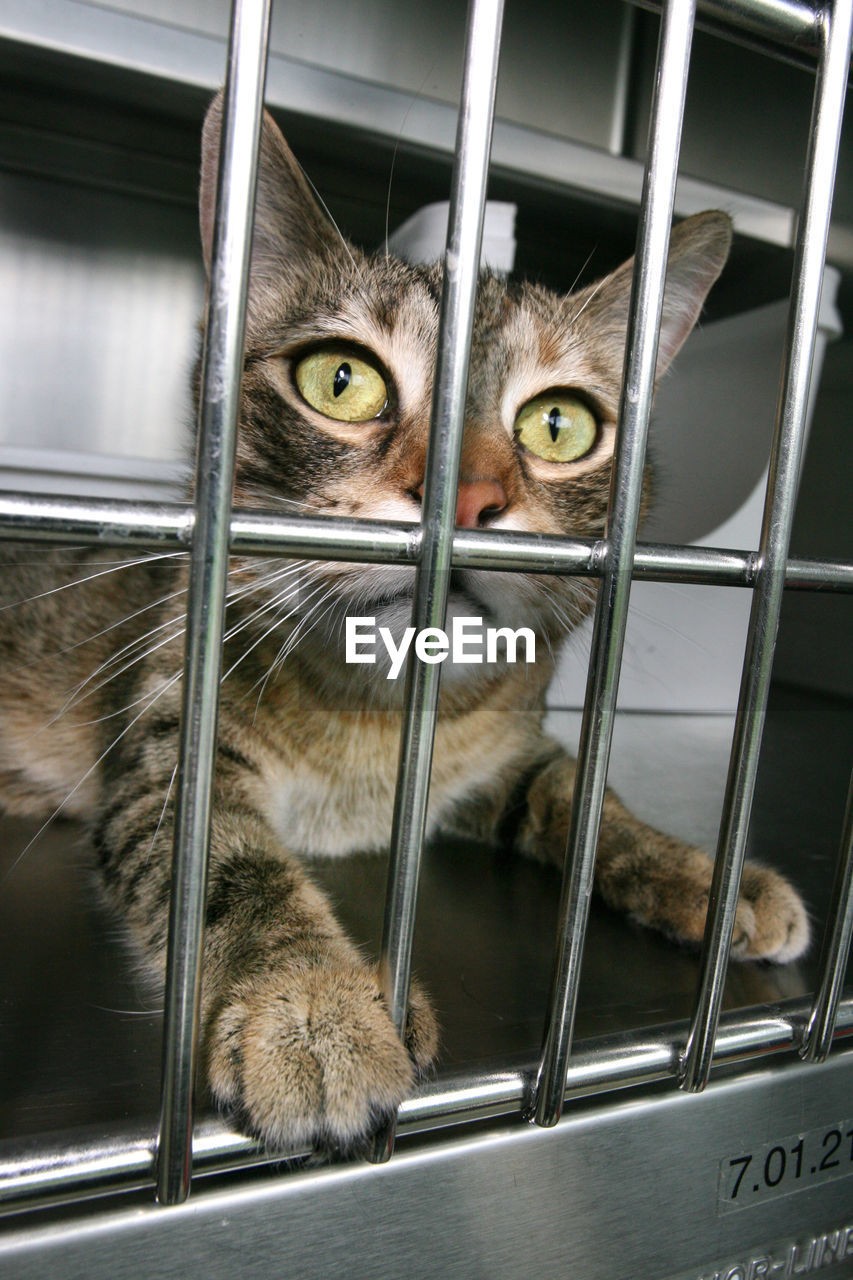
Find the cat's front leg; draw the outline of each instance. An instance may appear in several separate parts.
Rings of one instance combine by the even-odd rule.
[[[415,984],[411,995],[405,1048],[397,1036],[381,992],[376,968],[366,963],[338,925],[325,898],[294,861],[269,856],[262,833],[246,832],[244,820],[227,838],[228,856],[214,859],[208,898],[203,1016],[208,1080],[215,1099],[233,1110],[248,1129],[278,1147],[313,1142],[348,1149],[359,1143],[411,1092],[416,1075],[426,1069],[435,1055],[438,1034],[429,1005]]]
[[[365,962],[339,926],[325,897],[308,878],[298,861],[284,853],[262,820],[242,806],[220,802],[214,813],[205,936],[202,1005],[203,1055],[209,1087],[216,1101],[233,1112],[241,1126],[275,1148],[286,1149],[313,1144],[345,1150],[356,1148],[411,1091],[417,1075],[426,1069],[436,1052],[437,1030],[429,1005],[416,986],[412,990],[405,1047],[397,1036],[382,995],[375,967]],[[161,972],[164,966],[171,835],[169,812],[163,822],[153,803],[146,821],[137,807],[132,835],[119,842],[123,812],[114,805],[106,813],[99,836],[106,883],[147,954]]]
[[[712,859],[704,852],[652,828],[635,818],[609,790],[604,799],[596,866],[595,887],[609,905],[642,923],[680,940],[698,944],[703,937],[713,866]],[[747,862],[744,869],[732,943],[732,954],[739,958],[789,962],[803,953],[810,942],[808,917],[800,897],[786,879],[773,870]],[[555,744],[526,785],[525,808],[515,839],[521,849],[541,859],[562,863],[567,841],[575,763]]]

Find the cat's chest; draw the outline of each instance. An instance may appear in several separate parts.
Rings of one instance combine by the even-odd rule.
[[[398,760],[399,726],[379,728],[362,724],[319,736],[315,745],[298,753],[289,750],[267,755],[259,775],[255,799],[287,849],[303,854],[337,856],[361,850],[383,849],[389,845]],[[428,831],[436,830],[449,810],[464,802],[465,797],[489,784],[520,748],[515,734],[494,732],[495,726],[484,722],[439,727],[436,736],[429,798]],[[479,749],[472,750],[472,734]]]

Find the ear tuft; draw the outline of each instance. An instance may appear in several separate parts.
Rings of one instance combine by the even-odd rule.
[[[271,116],[264,111],[259,158],[252,258],[252,277],[255,282],[281,279],[285,283],[297,280],[314,267],[319,256],[327,257],[342,252],[343,242],[330,220],[319,206],[299,165]],[[210,103],[203,126],[199,206],[202,247],[205,267],[210,275],[221,133],[223,96],[220,91]],[[252,303],[252,284],[250,280],[250,308]]]
[[[718,277],[728,255],[732,237],[732,222],[728,215],[719,211],[707,211],[686,219],[674,228],[671,235],[662,313],[656,378],[663,374],[695,325],[708,292]],[[624,351],[634,261],[632,257],[603,281],[578,295],[576,314],[584,317],[584,324],[594,331],[599,345],[609,352],[612,359],[621,363]]]
[[[695,325],[708,292],[717,279],[729,254],[732,238],[732,221],[728,215],[720,211],[706,211],[685,220],[673,229],[670,242],[657,368],[658,378],[664,372]]]

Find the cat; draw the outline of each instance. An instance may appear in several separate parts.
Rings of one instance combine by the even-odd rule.
[[[201,1016],[205,1072],[211,1094],[245,1129],[279,1150],[305,1144],[352,1150],[406,1096],[437,1056],[438,1032],[428,999],[415,982],[403,1044],[394,1031],[373,966],[349,940],[299,858],[388,847],[404,686],[381,644],[372,663],[345,661],[346,619],[370,617],[398,642],[411,613],[411,567],[234,557],[229,582],[205,939]],[[442,275],[442,265],[416,266],[347,244],[319,206],[274,121],[266,114],[262,132],[234,498],[237,507],[415,522],[419,521]],[[104,557],[103,551],[59,549],[28,558],[7,545],[0,552],[0,804],[13,813],[82,815],[89,819],[105,893],[154,972],[162,974],[165,960],[187,556]],[[629,261],[597,284],[566,296],[482,272],[477,300],[457,508],[458,526],[597,538],[603,534],[619,398],[632,265]],[[536,636],[535,662],[512,662],[500,648],[490,661],[444,663],[427,827],[512,843],[521,853],[560,866],[566,845],[574,762],[542,729],[545,696],[559,643],[591,609],[593,591],[578,578],[464,570],[451,573],[447,622],[472,616]],[[702,937],[711,872],[709,856],[638,822],[608,791],[602,820],[595,886],[608,904],[677,939],[695,943]],[[657,374],[662,375],[693,326],[728,253],[732,230],[726,214],[707,211],[673,230]],[[808,945],[807,912],[793,887],[771,870],[747,864],[735,927],[733,954],[787,962]],[[221,107],[215,99],[203,127],[200,200],[203,255],[210,268]]]

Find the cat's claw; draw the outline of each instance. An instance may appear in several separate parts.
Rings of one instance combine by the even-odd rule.
[[[412,1089],[417,1075],[427,1069],[437,1050],[437,1028],[430,1006],[418,988],[413,986],[407,1029],[407,1047],[398,1038],[379,989],[375,972],[366,966],[346,963],[300,966],[247,978],[211,1020],[207,1038],[208,1077],[215,1100],[235,1112],[243,1125],[272,1148],[284,1151],[314,1145],[346,1151],[361,1145],[384,1117],[392,1114]]]
[[[809,919],[802,900],[786,879],[771,869],[747,862],[744,869],[731,953],[739,959],[762,959],[785,964],[806,952],[810,939]]]

